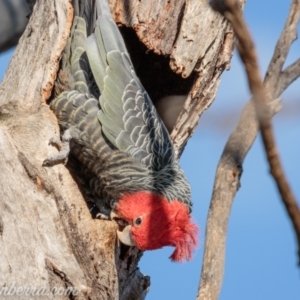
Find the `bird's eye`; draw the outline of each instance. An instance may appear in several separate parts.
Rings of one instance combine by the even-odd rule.
[[[142,221],[142,219],[143,218],[139,217],[135,219],[134,222],[133,222],[135,226],[137,226],[141,225]]]

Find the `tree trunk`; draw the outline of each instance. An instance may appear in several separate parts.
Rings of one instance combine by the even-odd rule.
[[[81,182],[70,166],[58,165],[51,168],[42,167],[43,160],[58,151],[47,144],[50,138],[60,134],[56,118],[46,103],[51,100],[53,85],[60,66],[59,61],[71,28],[73,17],[73,7],[69,0],[37,1],[27,27],[19,42],[18,46],[0,88],[0,206],[0,243],[1,251],[0,264],[1,284],[8,292],[14,288],[34,287],[42,292],[51,292],[54,298],[67,299],[144,299],[150,285],[150,279],[139,272],[137,265],[142,253],[136,249],[119,245],[116,236],[116,226],[113,222],[94,219],[89,211],[81,190]],[[160,1],[111,0],[110,5],[117,23],[135,29],[121,28],[139,76],[157,106],[160,98],[169,95],[188,95],[171,135],[179,155],[194,130],[203,111],[208,108],[214,99],[222,71],[229,66],[233,45],[233,32],[224,18],[212,11],[206,2],[197,0]],[[55,295],[55,288],[68,288],[74,295]]]

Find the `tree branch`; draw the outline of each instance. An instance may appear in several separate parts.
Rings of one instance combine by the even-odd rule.
[[[240,43],[238,47],[247,72],[250,88],[254,96],[254,101],[250,101],[243,110],[239,123],[227,142],[217,168],[212,198],[207,221],[205,249],[203,264],[197,299],[218,299],[223,279],[225,250],[227,227],[232,203],[239,186],[240,177],[242,173],[242,164],[245,157],[256,137],[259,127],[257,116],[259,115],[263,139],[272,174],[277,183],[284,203],[294,226],[300,247],[300,213],[295,200],[284,177],[277,153],[270,123],[271,116],[279,110],[279,99],[268,103],[260,76],[256,61],[256,56],[253,43],[241,15],[240,10],[235,0],[213,1],[213,8],[223,13],[225,17],[231,21]],[[288,19],[276,47],[274,55],[269,66],[265,81],[269,99],[277,97],[287,88],[289,84],[299,76],[296,69],[299,64],[298,60],[282,72],[280,72],[287,56],[290,46],[294,39],[294,35],[299,19],[299,1],[293,1]]]
[[[279,95],[294,81],[300,76],[300,57],[299,59],[285,69],[280,73],[280,75],[276,89],[276,90],[275,94]]]
[[[271,98],[277,98],[282,92],[280,88],[276,88],[279,84],[282,79],[281,73],[283,66],[285,62],[290,49],[291,45],[297,38],[297,26],[299,22],[300,14],[300,5],[299,0],[292,0],[292,1],[288,17],[283,30],[276,45],[274,53],[265,76],[265,84],[267,92],[273,91],[277,93],[271,96]],[[297,72],[300,73],[300,70]]]
[[[237,46],[241,58],[244,63],[248,79],[249,86],[252,93],[257,115],[259,120],[260,128],[267,158],[270,166],[270,171],[274,178],[283,201],[294,227],[295,232],[298,238],[299,254],[300,256],[300,211],[298,207],[297,202],[288,183],[284,173],[276,147],[276,144],[269,113],[267,109],[265,109],[264,104],[268,103],[268,99],[264,89],[263,83],[261,79],[254,46],[249,32],[243,19],[239,8],[235,1],[229,0],[231,1],[226,1],[227,9],[224,14],[231,23],[236,33],[239,42]],[[280,72],[279,67],[282,68],[284,62],[288,52],[286,44],[281,42],[282,36],[289,37],[291,42],[292,42],[294,34],[290,34],[282,35],[279,41],[278,45],[283,48],[281,58],[278,64],[274,63],[270,69],[277,73],[279,78]],[[300,5],[298,1],[293,1],[291,12],[292,17],[296,16],[298,10],[298,17],[300,14]],[[280,52],[280,50],[276,49],[275,54]],[[287,32],[289,32],[289,27],[286,27]]]

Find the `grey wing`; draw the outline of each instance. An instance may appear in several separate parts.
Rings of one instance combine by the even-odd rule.
[[[58,79],[63,85],[63,90],[76,90],[83,94],[87,94],[92,95],[97,98],[99,97],[99,90],[95,82],[89,63],[85,49],[85,44],[87,37],[86,27],[86,23],[84,19],[75,15],[73,22],[71,33],[64,51],[62,59],[62,68],[63,72],[60,73]],[[65,76],[68,80],[66,85]]]
[[[148,167],[155,170],[160,170],[168,164],[172,163],[175,157],[173,145],[167,130],[157,113],[155,108],[149,96],[136,75],[131,61],[122,37],[116,25],[106,9],[104,14],[100,15],[96,23],[95,33],[88,38],[86,48],[89,61],[91,67],[96,81],[101,92],[100,103],[101,109],[97,115],[102,125],[103,132],[107,139],[118,149],[128,153]]]

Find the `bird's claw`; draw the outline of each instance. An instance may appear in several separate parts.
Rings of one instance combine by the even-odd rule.
[[[55,136],[51,138],[50,139],[48,143],[48,145],[56,146],[60,151],[62,147],[62,141],[57,137]]]
[[[109,220],[109,216],[106,215],[102,213],[97,213],[96,216],[96,218],[103,220]]]
[[[62,163],[62,164],[66,165],[68,160],[68,156],[70,151],[70,144],[69,146],[70,139],[67,139],[62,141],[57,137],[52,137],[49,141],[48,143],[49,145],[53,145],[57,147],[59,151],[59,153],[48,158],[44,160],[42,166],[46,166],[47,167]]]
[[[54,165],[62,163],[64,165],[66,165],[68,160],[68,157],[62,158],[60,156],[60,152],[59,154],[52,156],[49,158],[44,160],[42,166],[47,167],[54,166]]]

